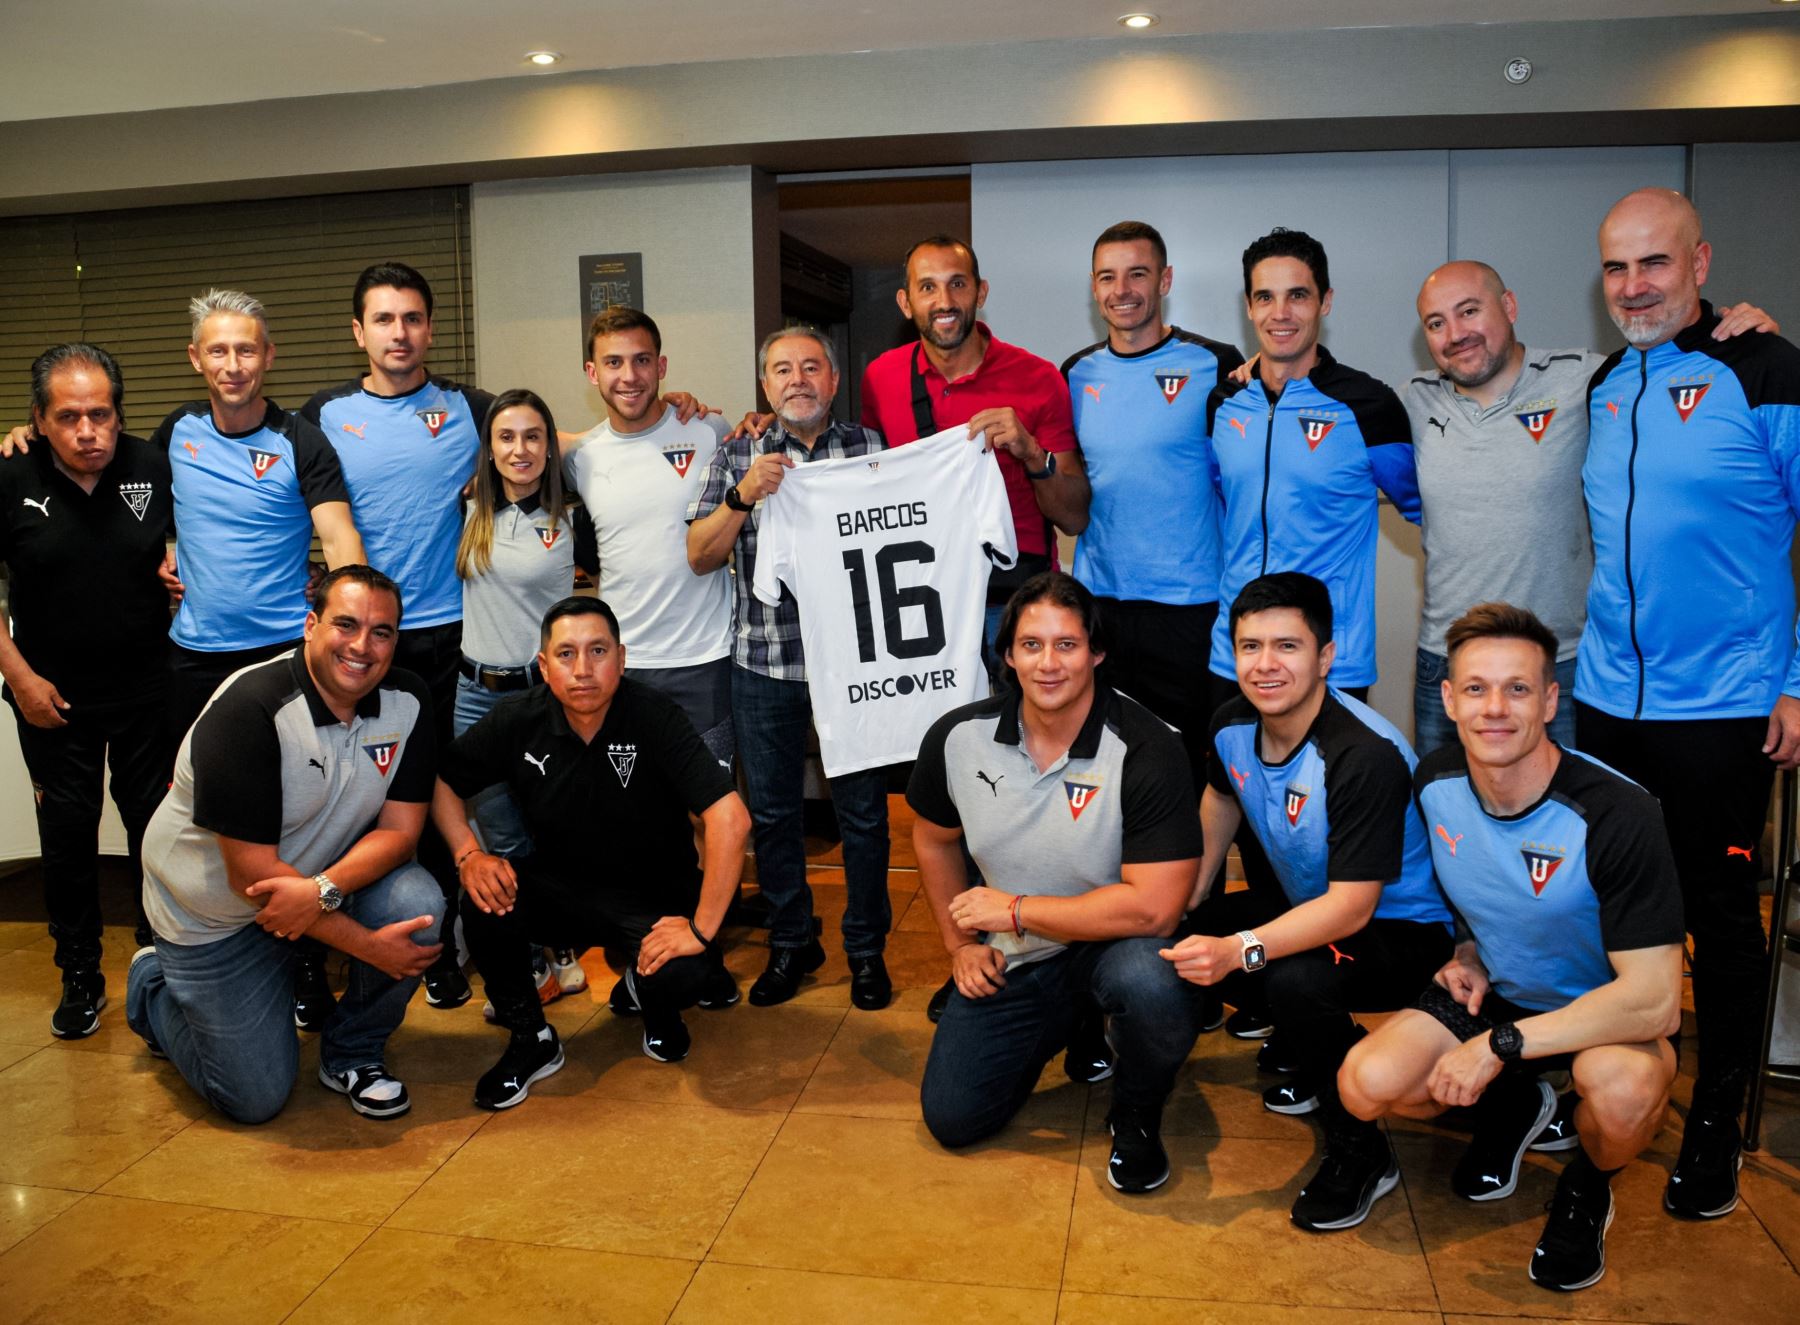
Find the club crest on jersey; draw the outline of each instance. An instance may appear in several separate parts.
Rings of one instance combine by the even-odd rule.
[[[281,457],[279,453],[253,449],[249,452],[255,477],[259,480],[267,474],[279,461]]]
[[[1156,373],[1155,377],[1166,403],[1174,403],[1190,379],[1190,375],[1186,373]]]
[[[552,549],[563,531],[560,528],[533,527],[546,550]]]
[[[153,493],[153,485],[148,482],[128,482],[119,484],[119,493],[138,521],[142,521]]]
[[[436,438],[449,417],[449,411],[441,407],[433,407],[416,411],[417,416],[424,424],[432,437]]]
[[[1290,784],[1286,789],[1284,803],[1284,811],[1291,827],[1296,827],[1305,805],[1310,797],[1310,789],[1296,784]]]
[[[362,749],[368,755],[380,774],[385,778],[390,772],[399,742],[391,739],[363,745]]]
[[[1097,796],[1102,789],[1098,783],[1077,782],[1064,780],[1063,784],[1073,820],[1078,820],[1083,812]]]
[[[1552,401],[1538,403],[1527,407],[1525,411],[1515,414],[1515,418],[1530,436],[1535,444],[1541,443],[1556,413],[1556,403]]]
[[[1701,402],[1709,390],[1712,383],[1708,380],[1674,384],[1667,387],[1675,408],[1682,422],[1685,423]]]
[[[1534,895],[1540,896],[1550,879],[1563,862],[1565,854],[1561,849],[1534,844],[1529,844],[1521,847],[1521,854],[1526,865]]]
[[[664,457],[671,465],[679,476],[685,480],[695,453],[692,448],[685,449],[663,452]]]
[[[1315,451],[1337,424],[1335,419],[1326,418],[1301,414],[1298,420],[1309,449]]]
[[[637,753],[635,743],[613,743],[608,745],[608,757],[620,781],[622,787],[627,787],[634,770]]]

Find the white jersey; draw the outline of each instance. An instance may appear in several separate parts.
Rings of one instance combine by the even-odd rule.
[[[981,651],[989,562],[1007,567],[1017,558],[1014,525],[1002,477],[990,454],[959,425],[915,443],[869,456],[817,462],[790,469],[762,507],[753,587],[758,599],[774,605],[785,582],[797,601],[813,711],[825,772],[830,777],[913,759],[929,725],[949,709],[985,697],[988,687]]]
[[[605,421],[587,433],[565,459],[565,474],[582,498],[595,526],[600,569],[599,594],[618,616],[621,636],[632,668],[671,668],[697,665],[725,657],[731,650],[731,585],[725,569],[696,576],[689,567],[686,550],[688,506],[698,494],[704,472],[726,429],[717,415],[680,424],[672,407],[655,426],[638,434],[618,434]]]

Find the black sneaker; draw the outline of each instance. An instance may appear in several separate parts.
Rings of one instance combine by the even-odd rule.
[[[1225,1032],[1234,1038],[1243,1039],[1263,1039],[1268,1037],[1274,1029],[1271,1021],[1264,1015],[1247,1009],[1239,1008],[1233,1012],[1224,1024]]]
[[[403,1083],[387,1074],[383,1065],[378,1063],[350,1069],[340,1073],[331,1072],[321,1063],[318,1078],[327,1088],[346,1096],[353,1110],[366,1117],[384,1119],[400,1116],[410,1110],[410,1099]]]
[[[336,1000],[330,988],[325,969],[325,959],[323,951],[302,952],[295,977],[294,1018],[296,1028],[301,1031],[315,1033],[322,1030],[336,1004]]]
[[[1576,1148],[1580,1143],[1574,1120],[1575,1109],[1579,1102],[1579,1095],[1571,1089],[1559,1097],[1555,1115],[1529,1148],[1535,1152],[1560,1152]]]
[[[666,1063],[680,1062],[686,1058],[691,1046],[690,1034],[680,1014],[671,1012],[662,1017],[652,1018],[646,1017],[642,1044],[643,1052],[653,1060]]]
[[[939,1022],[955,988],[954,978],[946,981],[932,996],[927,1005],[926,1014],[929,1022],[935,1025]]]
[[[615,984],[609,996],[608,1003],[609,1010],[613,1015],[623,1017],[640,1015],[641,1011],[627,971]]]
[[[104,976],[97,968],[79,968],[64,974],[62,998],[52,1017],[52,1034],[61,1039],[80,1039],[93,1034],[98,1028],[100,1011],[107,1005]]]
[[[1106,1036],[1104,1015],[1096,1011],[1082,1017],[1073,1028],[1064,1059],[1064,1070],[1070,1080],[1079,1084],[1090,1084],[1108,1079],[1114,1075],[1115,1054]]]
[[[1384,1139],[1372,1147],[1351,1146],[1328,1139],[1325,1154],[1319,1169],[1299,1193],[1291,1209],[1291,1222],[1308,1231],[1334,1231],[1356,1226],[1366,1219],[1376,1200],[1392,1191],[1399,1182],[1399,1170],[1391,1148]]]
[[[1668,1212],[1680,1218],[1709,1219],[1721,1217],[1732,1211],[1738,1202],[1738,1171],[1742,1165],[1742,1139],[1736,1115],[1697,1110],[1689,1113],[1677,1162],[1665,1188],[1663,1203]]]
[[[513,1107],[526,1099],[532,1084],[557,1072],[563,1067],[565,1059],[560,1040],[554,1028],[547,1025],[534,1034],[513,1032],[507,1047],[495,1065],[479,1079],[475,1088],[474,1103],[481,1108],[497,1111]]]
[[[713,967],[705,979],[698,1006],[706,1010],[717,1010],[735,1005],[740,999],[739,986],[729,970],[722,963]]]
[[[1470,1201],[1483,1202],[1507,1198],[1515,1192],[1525,1152],[1556,1114],[1557,1102],[1553,1087],[1541,1079],[1510,1081],[1503,1077],[1493,1083],[1476,1106],[1476,1130],[1452,1174],[1451,1185],[1456,1194]]]
[[[1171,1173],[1168,1157],[1160,1139],[1160,1119],[1155,1115],[1123,1113],[1109,1122],[1113,1142],[1107,1173],[1108,1181],[1115,1189],[1125,1193],[1138,1194],[1151,1191],[1166,1183]]]
[[[432,1007],[448,1010],[462,1006],[470,999],[472,992],[469,982],[457,964],[452,960],[427,969],[423,978],[426,1001]]]
[[[1557,1291],[1575,1291],[1589,1287],[1603,1276],[1605,1268],[1605,1238],[1615,1213],[1610,1185],[1597,1185],[1597,1191],[1581,1192],[1568,1180],[1572,1169],[1566,1169],[1548,1206],[1549,1216],[1528,1268],[1529,1278],[1542,1287]]]
[[[1209,989],[1203,991],[1199,1024],[1200,1033],[1210,1033],[1219,1029],[1225,1022],[1226,1016],[1223,1004],[1215,992]]]
[[[1297,1076],[1270,1087],[1263,1092],[1263,1105],[1266,1110],[1274,1113],[1295,1116],[1312,1113],[1320,1107],[1316,1089],[1302,1078]]]
[[[1273,1034],[1264,1040],[1256,1055],[1256,1068],[1261,1073],[1279,1076],[1291,1076],[1301,1071],[1301,1063],[1293,1056],[1287,1039],[1278,1034]]]

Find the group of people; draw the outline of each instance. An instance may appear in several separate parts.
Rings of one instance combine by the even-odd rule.
[[[512,1108],[564,1060],[543,1004],[584,984],[579,951],[609,945],[625,960],[611,1011],[642,1018],[644,1053],[672,1063],[690,1050],[683,1011],[738,1001],[718,945],[750,840],[769,917],[769,958],[747,1001],[784,1003],[824,961],[806,876],[802,807],[812,701],[797,598],[753,588],[766,501],[795,466],[867,456],[958,428],[994,452],[1014,525],[1017,562],[988,576],[982,646],[1002,692],[939,718],[921,744],[908,786],[921,879],[950,954],[921,1100],[931,1134],[956,1147],[1003,1129],[1058,1053],[1075,1081],[1113,1080],[1111,1184],[1141,1194],[1168,1180],[1159,1116],[1198,1034],[1218,1028],[1261,1041],[1270,1110],[1320,1116],[1325,1157],[1294,1203],[1294,1223],[1319,1232],[1355,1226],[1399,1178],[1378,1119],[1472,1105],[1474,1137],[1450,1182],[1471,1201],[1510,1196],[1527,1149],[1573,1149],[1529,1273],[1547,1288],[1580,1289],[1602,1275],[1612,1176],[1656,1134],[1675,1072],[1684,932],[1691,937],[1700,1069],[1665,1207],[1706,1219],[1735,1207],[1742,1099],[1755,1060],[1764,954],[1756,856],[1774,770],[1800,763],[1800,677],[1789,554],[1800,497],[1800,356],[1759,309],[1702,302],[1711,250],[1685,197],[1647,189],[1620,200],[1598,233],[1605,301],[1628,346],[1608,357],[1521,345],[1514,297],[1486,264],[1452,261],[1424,280],[1417,307],[1434,366],[1397,393],[1319,344],[1333,296],[1323,245],[1279,228],[1246,248],[1242,273],[1256,356],[1165,323],[1173,273],[1161,235],[1142,221],[1110,226],[1092,247],[1091,289],[1109,336],[1055,369],[978,320],[988,290],[969,244],[940,234],[910,249],[898,302],[919,336],[868,366],[859,424],[835,418],[836,349],[810,327],[773,332],[756,355],[769,413],[727,429],[692,397],[667,391],[660,331],[643,311],[610,308],[589,327],[587,371],[607,418],[573,437],[531,390],[493,396],[430,374],[431,289],[412,268],[384,262],[356,282],[352,327],[369,371],[289,415],[261,394],[274,346],[257,300],[217,289],[194,300],[191,358],[208,391],[143,442],[125,433],[120,368],[99,346],[57,345],[34,364],[32,421],[0,466],[0,550],[11,574],[13,633],[0,658],[37,797],[47,903],[65,990],[52,1030],[89,1035],[105,1006],[95,852],[103,757],[144,887],[127,1021],[223,1113],[256,1122],[280,1110],[297,1074],[297,1028],[320,1032],[320,1081],[377,1119],[409,1107],[384,1051],[419,980],[436,1008],[468,1000],[455,922],[509,1044],[474,1090],[482,1108]],[[856,1008],[889,1003],[887,769],[831,777],[848,893],[841,934]],[[1364,702],[1375,675],[1378,493],[1423,527],[1426,572],[1412,743]],[[325,948],[351,959],[341,996],[326,977]],[[1057,532],[1079,538],[1071,575],[1058,569]],[[1248,887],[1220,882],[1235,841]],[[596,578],[599,597],[570,596],[577,568]],[[1574,1086],[1560,1101],[1542,1074],[1565,1067]],[[1366,1037],[1351,1014],[1394,1013]],[[327,568],[308,582],[315,533]]]

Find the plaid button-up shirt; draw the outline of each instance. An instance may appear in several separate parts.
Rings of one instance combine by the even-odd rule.
[[[777,680],[806,681],[798,604],[784,583],[779,602],[772,607],[757,599],[752,588],[762,502],[745,517],[735,544],[733,659],[737,665]],[[773,452],[785,453],[798,464],[867,455],[887,449],[885,439],[873,429],[833,420],[810,450],[777,422],[759,439],[744,437],[722,443],[712,456],[699,493],[686,514],[689,523],[706,517],[725,503],[725,492],[740,481],[757,456]]]

